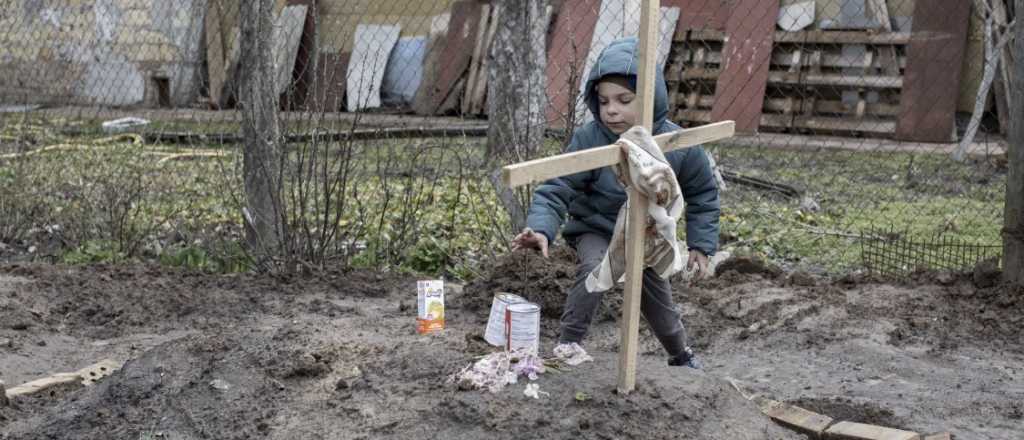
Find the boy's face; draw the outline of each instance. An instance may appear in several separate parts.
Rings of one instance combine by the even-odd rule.
[[[620,135],[637,124],[638,113],[636,107],[637,102],[635,93],[629,89],[628,81],[621,77],[604,78],[598,83],[597,88],[601,121],[616,135]]]

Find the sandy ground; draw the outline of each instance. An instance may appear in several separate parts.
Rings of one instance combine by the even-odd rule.
[[[122,369],[92,387],[62,386],[0,407],[0,439],[399,438],[607,438],[796,439],[805,437],[773,422],[730,386],[730,377],[749,391],[839,418],[929,433],[947,431],[962,439],[1024,439],[1024,291],[996,285],[968,274],[923,273],[896,284],[854,276],[833,280],[776,272],[755,263],[732,262],[718,278],[675,289],[692,341],[706,367],[703,371],[667,366],[657,342],[642,323],[637,391],[625,397],[615,393],[619,294],[610,293],[585,345],[596,361],[559,372],[544,373],[536,382],[547,394],[536,400],[523,395],[524,382],[497,393],[460,389],[445,378],[492,349],[481,339],[492,295],[498,290],[519,293],[543,305],[542,351],[549,353],[555,340],[562,298],[573,273],[572,255],[562,250],[547,262],[528,252],[508,255],[484,279],[448,292],[447,330],[429,337],[415,334],[415,278],[369,272],[341,272],[281,279],[251,275],[211,276],[154,267],[11,265],[0,267],[0,379],[9,387],[57,372],[74,371],[106,357],[125,363]]]

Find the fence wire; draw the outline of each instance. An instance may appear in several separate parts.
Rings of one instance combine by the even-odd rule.
[[[895,230],[914,243],[936,238],[991,250],[1001,242],[1006,175],[1006,139],[1011,54],[1004,42],[1014,12],[1005,0],[662,0],[657,55],[668,89],[668,118],[686,127],[735,119],[737,137],[705,146],[723,172],[721,247],[813,270],[839,273],[865,267],[864,242],[878,226]],[[557,153],[566,144],[573,129],[593,118],[581,100],[585,80],[599,53],[613,40],[638,33],[640,0],[373,0],[276,0],[272,28],[253,37],[270,39],[272,65],[267,93],[277,97],[283,151],[290,252],[308,262],[397,266],[473,277],[484,260],[505,251],[514,228],[489,176],[499,164]],[[154,258],[175,263],[223,266],[243,236],[242,129],[246,99],[240,85],[247,68],[238,0],[11,0],[0,16],[0,255],[79,261],[113,256]],[[517,133],[544,134],[508,155],[488,144],[497,120]],[[967,267],[974,263],[959,255],[947,262],[939,251],[917,261],[880,262],[886,251],[870,255],[875,266]],[[499,51],[516,44],[530,45],[535,56],[514,58]],[[70,213],[107,218],[106,223],[84,225]],[[493,87],[504,75],[516,77],[515,89]]]

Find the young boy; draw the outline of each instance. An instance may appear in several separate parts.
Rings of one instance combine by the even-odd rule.
[[[626,200],[626,193],[612,169],[607,167],[548,180],[536,189],[528,216],[528,228],[513,239],[513,249],[538,248],[546,258],[549,244],[554,240],[568,212],[569,218],[562,233],[567,242],[576,249],[579,261],[574,285],[570,288],[560,323],[560,344],[581,343],[603,296],[603,292],[587,292],[585,279],[602,260],[611,239],[619,209]],[[599,56],[590,72],[584,98],[595,119],[575,131],[567,151],[575,151],[612,144],[626,131],[639,123],[638,99],[635,93],[638,65],[636,37],[612,42]],[[679,183],[686,205],[686,240],[689,251],[688,270],[696,266],[700,277],[706,274],[708,259],[717,250],[720,209],[717,186],[709,160],[702,148],[695,147],[665,153]],[[642,284],[641,312],[668,354],[670,365],[700,368],[700,364],[687,343],[687,335],[673,301],[670,283],[650,269],[645,269]],[[662,73],[657,71],[655,85],[653,135],[681,129],[667,119],[667,91]]]

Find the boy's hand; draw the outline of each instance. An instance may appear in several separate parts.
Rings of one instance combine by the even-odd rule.
[[[696,264],[697,270],[694,279],[700,279],[705,278],[710,275],[707,270],[708,268],[708,258],[700,251],[695,249],[689,251],[689,259],[686,268],[691,271]]]
[[[531,228],[526,228],[512,240],[512,251],[529,248],[539,249],[545,258],[549,257],[548,248],[548,238],[543,234],[534,232]]]

